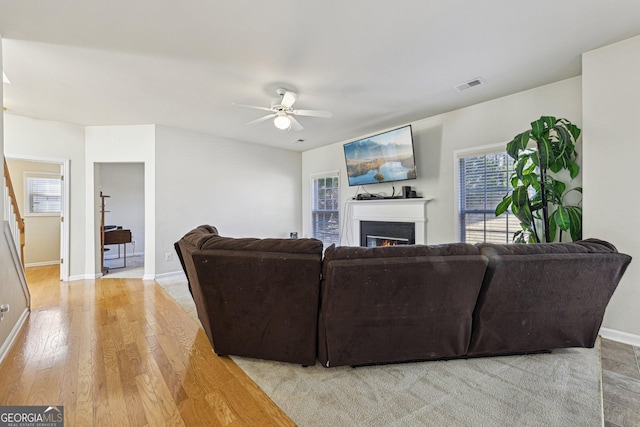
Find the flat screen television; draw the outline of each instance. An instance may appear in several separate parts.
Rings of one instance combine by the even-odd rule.
[[[411,124],[403,127],[344,144],[344,149],[349,186],[356,186],[416,179],[416,171]]]

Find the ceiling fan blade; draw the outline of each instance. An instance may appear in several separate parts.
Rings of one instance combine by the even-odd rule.
[[[303,127],[293,116],[289,115],[288,116],[288,117],[291,121],[291,128],[295,131],[300,131],[304,129]]]
[[[293,109],[292,114],[303,116],[310,116],[315,117],[330,118],[332,117],[332,113],[328,111],[308,110],[294,110]]]
[[[270,108],[257,106],[242,104],[233,103],[230,105],[239,107],[255,109],[265,111],[272,111],[272,109]]]
[[[288,91],[286,91],[282,98],[281,103],[281,105],[286,107],[291,108],[292,106],[295,102],[297,98],[297,97],[296,93]]]
[[[262,117],[247,123],[247,125],[251,125],[259,123],[265,121],[274,117],[278,114],[274,113]]]

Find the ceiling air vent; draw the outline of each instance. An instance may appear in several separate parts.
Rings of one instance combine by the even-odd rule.
[[[454,86],[455,89],[459,92],[478,86],[485,84],[484,80],[481,78],[476,78],[464,83]]]

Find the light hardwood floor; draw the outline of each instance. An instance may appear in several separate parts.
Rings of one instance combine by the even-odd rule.
[[[0,367],[0,405],[41,405],[64,406],[65,426],[181,426],[290,426],[294,424],[251,380],[230,358],[215,356],[204,332],[155,282],[136,279],[100,279],[89,281],[59,282],[57,267],[38,267],[26,269],[32,300],[32,312],[17,340]]]

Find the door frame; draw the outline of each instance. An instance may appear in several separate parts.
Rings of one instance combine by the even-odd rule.
[[[70,223],[69,219],[70,207],[70,159],[53,158],[27,155],[15,155],[5,152],[4,157],[10,160],[16,160],[56,164],[60,165],[62,181],[62,201],[61,205],[60,242],[60,258],[62,262],[60,264],[60,280],[65,281],[69,281],[70,267],[70,247],[69,243],[70,237]]]

